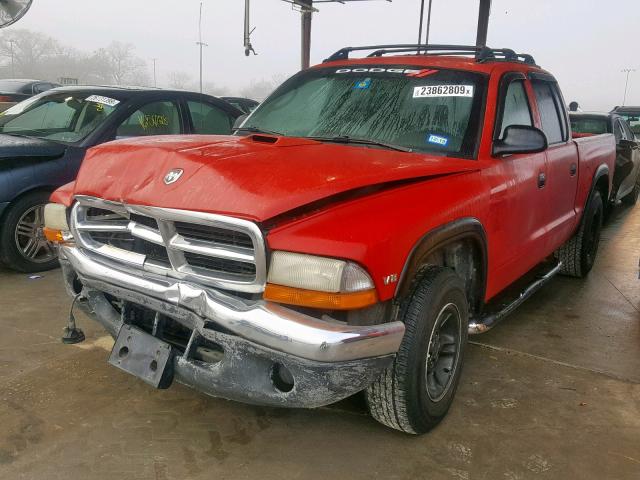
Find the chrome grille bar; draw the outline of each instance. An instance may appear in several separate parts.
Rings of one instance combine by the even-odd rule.
[[[250,293],[261,293],[264,289],[266,278],[266,256],[263,236],[257,225],[249,221],[215,214],[124,204],[86,196],[77,196],[71,215],[71,228],[81,248],[109,262],[126,264],[144,271],[163,274],[172,278],[187,279],[221,289]],[[197,226],[198,231],[197,238],[189,238],[187,229],[182,236],[176,229],[176,222]],[[215,228],[215,240],[206,241],[206,227]],[[229,238],[229,244],[224,243]]]

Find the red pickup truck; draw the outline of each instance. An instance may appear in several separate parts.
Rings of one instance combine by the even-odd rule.
[[[364,390],[371,415],[387,426],[418,435],[434,427],[448,411],[458,384],[468,335],[486,331],[558,272],[582,278],[596,259],[604,203],[610,196],[616,146],[612,134],[573,139],[563,99],[554,77],[534,64],[533,58],[510,50],[455,46],[398,45],[341,49],[322,64],[291,77],[246,119],[234,136],[181,136],[118,141],[90,149],[76,181],[55,192],[46,208],[46,235],[57,242],[66,285],[73,301],[117,338],[109,362],[161,389],[174,379],[208,394],[255,404],[296,407],[322,406]],[[374,51],[366,58],[349,58],[351,51]],[[79,339],[72,323],[67,340]]]

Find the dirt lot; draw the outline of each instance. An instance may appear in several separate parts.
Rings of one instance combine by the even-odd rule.
[[[179,385],[160,392],[106,364],[112,340],[98,327],[79,315],[79,321],[89,339],[78,346],[63,346],[59,340],[70,302],[62,288],[59,271],[48,272],[38,279],[0,269],[0,479],[295,479],[418,479],[640,479],[640,283],[637,266],[640,255],[640,206],[632,210],[619,210],[606,229],[595,269],[586,281],[558,277],[488,335],[473,337],[457,398],[447,419],[429,435],[413,438],[381,427],[365,414],[360,397],[318,410],[283,410],[248,406],[207,397]]]

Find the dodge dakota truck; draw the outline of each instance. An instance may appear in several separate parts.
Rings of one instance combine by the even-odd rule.
[[[45,209],[46,237],[57,243],[67,289],[77,306],[101,324],[116,340],[108,362],[158,388],[166,388],[175,380],[210,395],[253,404],[289,407],[320,407],[363,391],[372,416],[383,424],[410,434],[425,434],[447,414],[460,379],[468,334],[485,333],[557,273],[583,277],[593,268],[603,219],[603,204],[610,196],[615,158],[615,138],[608,134],[573,139],[562,95],[553,76],[536,65],[533,58],[510,50],[444,45],[395,45],[341,49],[319,65],[294,75],[257,108],[231,136],[181,136],[115,141],[89,150],[76,181],[55,191]],[[78,342],[83,336],[70,318],[64,339]],[[372,51],[366,58],[350,58],[350,53]]]

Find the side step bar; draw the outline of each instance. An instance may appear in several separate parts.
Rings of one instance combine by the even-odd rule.
[[[490,313],[476,319],[471,319],[468,331],[469,335],[485,333],[491,329],[523,303],[556,275],[558,274],[562,266],[562,262],[558,262],[553,268],[541,277],[538,278],[532,283],[524,289],[516,299],[497,312]]]

